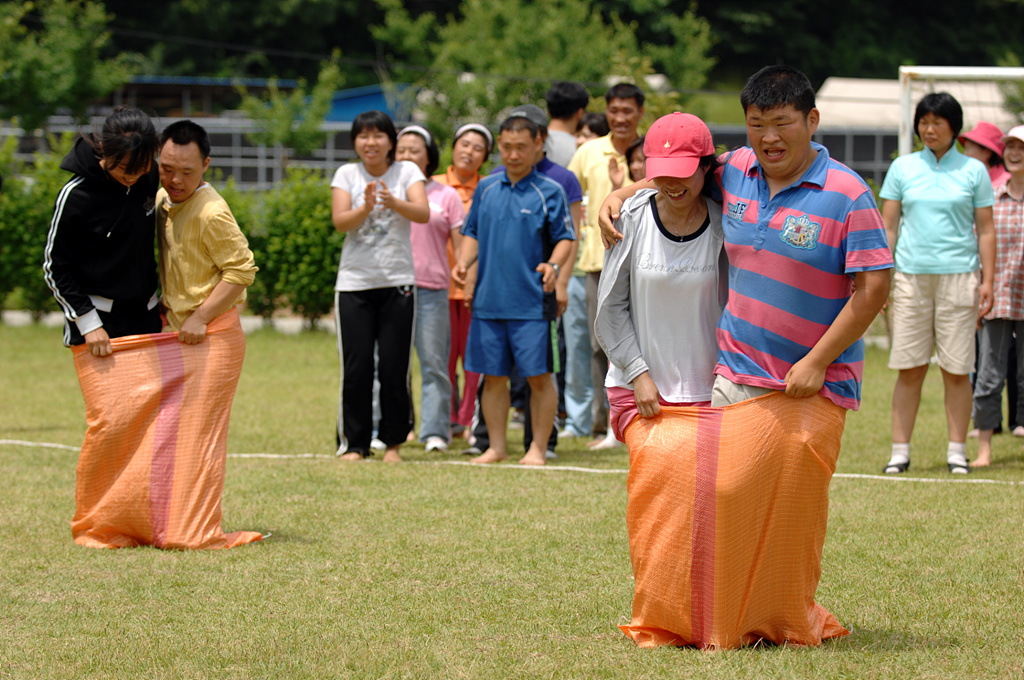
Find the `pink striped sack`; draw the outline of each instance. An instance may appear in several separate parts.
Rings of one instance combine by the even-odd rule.
[[[823,639],[849,634],[833,615],[815,602],[827,522],[829,486],[839,452],[846,411],[821,396],[798,399],[775,393],[724,407],[663,407],[661,415],[648,419],[637,417],[625,428],[625,440],[630,452],[627,522],[635,585],[631,623],[619,627],[640,646],[691,645],[700,648],[734,648],[764,640],[779,644],[819,645]]]
[[[232,402],[244,359],[245,341],[237,310],[231,310],[210,323],[205,341],[197,345],[180,344],[175,333],[129,336],[112,340],[114,354],[95,358],[84,345],[73,347],[75,364],[86,405],[87,430],[77,466],[76,509],[71,525],[74,542],[87,547],[114,548],[144,545],[177,549],[228,548],[262,539],[259,532],[242,531],[225,534],[221,527],[221,499],[225,473],[228,424]]]

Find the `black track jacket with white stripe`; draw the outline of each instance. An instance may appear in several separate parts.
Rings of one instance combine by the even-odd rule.
[[[61,164],[61,168],[75,174],[58,194],[48,234],[43,263],[44,276],[67,320],[72,323],[95,308],[90,295],[116,300],[143,301],[150,299],[157,291],[158,279],[155,255],[155,196],[160,183],[156,165],[129,188],[107,176],[87,141],[80,138]]]

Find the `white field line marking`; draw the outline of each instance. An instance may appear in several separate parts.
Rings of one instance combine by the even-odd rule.
[[[542,466],[510,464],[490,464],[484,465],[463,461],[451,461],[407,461],[414,464],[425,465],[444,465],[461,466],[482,469],[491,469],[578,472],[592,474],[628,474],[628,469],[602,469],[573,466],[546,465]],[[1023,486],[1024,482],[971,478],[930,478],[908,477],[893,475],[875,475],[851,473],[835,473],[832,478],[853,479],[861,479],[894,482],[948,483],[959,484],[981,484]],[[251,459],[276,459],[285,460],[334,459],[335,455],[310,453],[290,454],[258,453],[228,453],[228,458]],[[79,447],[54,443],[0,439],[0,445],[48,448],[79,452]]]

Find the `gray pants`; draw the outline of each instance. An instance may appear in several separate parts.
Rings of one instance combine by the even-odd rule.
[[[1016,332],[1017,376],[1018,394],[1024,394],[1024,361],[1024,320],[993,319],[983,321],[982,327],[978,332],[978,361],[973,403],[973,418],[977,428],[983,430],[991,430],[1001,423],[1002,397],[1003,386],[1006,379],[1007,361],[1009,347]],[[1024,423],[1024,399],[1018,399],[1016,419],[1011,413],[1010,422]]]
[[[608,359],[603,350],[594,331],[598,301],[598,291],[600,272],[587,272],[586,277],[587,322],[590,333],[590,340],[592,353],[590,362],[593,391],[592,426],[595,433],[602,433],[606,431],[609,417],[609,408],[605,386],[605,381],[608,365]]]

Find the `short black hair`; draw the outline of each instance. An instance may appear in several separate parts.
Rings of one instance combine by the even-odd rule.
[[[504,119],[499,128],[499,133],[506,131],[513,132],[523,130],[529,131],[532,139],[537,139],[540,134],[540,129],[534,122],[523,116],[515,116]]]
[[[403,130],[401,137],[407,134],[413,134],[423,140],[426,148],[427,156],[427,162],[424,174],[429,178],[434,175],[440,164],[440,158],[439,149],[434,136],[431,134],[429,139],[416,129]]]
[[[740,95],[741,104],[745,114],[751,105],[763,111],[767,111],[788,105],[792,105],[806,116],[816,107],[814,89],[806,75],[793,67],[781,65],[765,66],[749,78]]]
[[[356,138],[363,130],[374,129],[385,133],[391,141],[391,148],[388,153],[388,159],[393,163],[395,155],[395,148],[397,144],[397,132],[393,122],[387,114],[381,111],[375,110],[359,113],[353,121],[350,133],[350,137],[353,144]]]
[[[106,167],[113,169],[119,167],[124,161],[126,174],[134,174],[148,170],[152,166],[159,147],[159,141],[154,124],[146,114],[135,108],[128,106],[118,106],[105,120],[99,136],[85,137],[95,153],[106,160]]]
[[[205,128],[194,122],[186,119],[174,123],[165,128],[161,134],[160,143],[161,149],[169,140],[178,145],[184,146],[194,142],[198,146],[201,156],[204,160],[210,156],[211,148],[210,138]]]
[[[959,136],[963,126],[963,111],[959,102],[948,92],[936,92],[925,95],[917,104],[913,125],[914,129],[914,134],[920,138],[918,130],[919,121],[926,115],[930,113],[947,120],[952,130],[954,143]]]
[[[574,82],[558,81],[549,88],[545,96],[548,112],[552,118],[565,119],[575,114],[578,110],[587,108],[590,98],[589,93],[582,84]]]
[[[606,103],[610,103],[612,99],[629,99],[631,98],[635,100],[639,108],[643,107],[645,99],[645,95],[641,89],[632,83],[619,83],[609,88],[604,95]]]
[[[606,115],[598,112],[586,112],[577,125],[577,132],[581,131],[583,127],[587,127],[591,132],[600,137],[607,135],[610,131]]]

